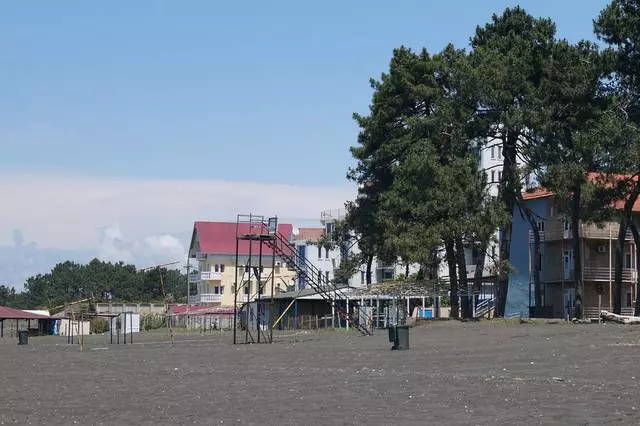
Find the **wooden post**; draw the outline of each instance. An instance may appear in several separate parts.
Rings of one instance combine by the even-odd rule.
[[[315,318],[315,322],[316,330],[320,329],[319,328],[319,322],[318,315],[316,315]]]
[[[378,297],[376,299],[376,328],[380,328],[380,303],[379,294]]]

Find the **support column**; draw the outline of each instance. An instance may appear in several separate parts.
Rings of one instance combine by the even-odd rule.
[[[380,328],[380,302],[379,295],[376,299],[376,328]]]
[[[348,321],[350,310],[349,304],[349,300],[347,297],[346,302],[346,319],[347,317],[346,324],[346,329],[349,330],[349,321]]]

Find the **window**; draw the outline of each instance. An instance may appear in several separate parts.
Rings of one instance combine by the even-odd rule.
[[[248,281],[245,285],[244,290],[244,294],[246,295],[250,294],[251,286],[251,281]]]
[[[318,246],[318,259],[321,259],[322,257],[322,248],[319,244]]]
[[[502,171],[498,171],[498,181],[501,182],[502,178]]]
[[[327,283],[330,281],[330,277],[329,279],[330,274],[329,271],[325,271],[325,279]]]
[[[542,271],[542,259],[543,261],[542,254],[540,253],[538,253],[537,261],[537,265],[538,271]]]
[[[491,146],[491,159],[495,159],[495,146]]]
[[[259,294],[264,294],[264,284],[260,284],[258,281],[257,285],[258,285]]]
[[[632,306],[632,296],[630,292],[627,292],[626,295],[626,306],[627,308],[631,308]]]
[[[361,278],[360,276],[361,280],[360,279],[361,283],[361,284],[365,284],[365,272],[363,271],[361,271]]]
[[[492,255],[492,259],[493,257],[495,260],[496,254],[496,247],[497,246],[493,245],[491,251]]]
[[[545,221],[543,220],[539,220],[538,219],[537,224],[538,231],[543,232],[544,232],[545,228]]]
[[[219,264],[215,264],[214,267],[214,271],[216,272],[220,272],[219,269],[220,265]]]
[[[632,258],[631,253],[625,253],[624,262],[624,268],[631,268],[631,260]]]
[[[491,173],[491,183],[494,183],[495,181],[495,170],[492,170]]]
[[[219,288],[220,287],[216,286],[214,288],[214,294],[219,294]]]
[[[327,248],[325,248],[325,258],[328,259],[329,257],[329,249]]]
[[[224,294],[224,286],[220,286],[219,289],[220,289],[220,293],[221,295]]]
[[[571,229],[571,222],[566,218],[564,218],[563,222],[564,220],[563,228],[565,232],[569,232]]]
[[[225,267],[224,263],[223,265],[222,263],[220,266],[220,272],[223,273],[224,273]]]
[[[318,283],[322,283],[322,271],[318,271]]]

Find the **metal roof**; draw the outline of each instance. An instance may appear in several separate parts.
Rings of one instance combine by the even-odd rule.
[[[8,307],[0,306],[0,319],[50,319],[50,317],[13,308]]]

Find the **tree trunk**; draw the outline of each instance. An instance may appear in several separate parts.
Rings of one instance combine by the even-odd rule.
[[[521,194],[520,193],[518,200],[520,205],[520,209],[527,220],[534,238],[533,252],[532,257],[533,260],[532,265],[533,269],[531,272],[534,286],[535,308],[536,316],[543,305],[540,278],[540,271],[541,267],[540,262],[540,234],[536,220],[530,208],[525,204]]]
[[[584,318],[583,296],[582,261],[581,254],[580,223],[581,188],[581,187],[578,183],[573,189],[573,193],[571,211],[572,241],[573,248],[574,276],[575,300],[575,317],[580,318]]]
[[[622,277],[624,245],[628,223],[624,215],[620,218],[619,227],[619,232],[615,247],[615,252],[614,283],[613,306],[613,312],[616,314],[620,314],[622,305]]]
[[[373,256],[371,255],[367,257],[366,270],[366,284],[368,288],[370,288],[372,283],[372,268]]]
[[[405,267],[405,279],[408,280],[409,276],[410,269],[410,265],[409,262],[406,262]]]
[[[480,252],[476,262],[474,274],[474,291],[478,294],[482,291],[482,287],[484,271],[485,264],[486,258],[486,252],[488,248],[488,240],[484,240],[480,241],[479,248]],[[474,304],[477,304],[477,296],[472,299]]]
[[[500,183],[500,196],[506,216],[509,218],[500,233],[499,256],[499,267],[496,294],[495,317],[504,317],[506,310],[506,306],[510,272],[509,266],[511,243],[513,227],[513,216],[517,198],[520,193],[521,187],[519,178],[516,167],[517,147],[519,132],[511,130],[507,130],[507,136],[504,141],[503,146],[503,169],[502,180]]]
[[[640,182],[635,181],[633,184],[634,186],[626,200],[623,209],[622,215],[620,219],[620,227],[616,245],[615,268],[613,307],[614,313],[619,314],[621,313],[622,301],[622,277],[623,259],[624,245],[627,228],[632,224],[633,211],[633,207],[640,194]]]
[[[468,319],[472,317],[471,302],[471,295],[469,291],[467,274],[466,263],[466,259],[463,241],[461,237],[456,237],[455,242],[456,256],[456,260],[458,268],[458,280],[459,288],[463,295],[461,308],[462,318]]]
[[[640,231],[638,228],[638,224],[636,220],[634,220],[629,223],[631,229],[634,241],[636,248],[636,258],[635,262],[636,268],[636,281],[635,285],[636,289],[635,294],[636,298],[634,306],[634,316],[640,316],[640,299],[638,291],[640,291],[640,262],[638,262],[640,259]]]
[[[445,242],[445,250],[449,273],[450,293],[450,309],[451,307],[450,317],[455,318],[459,318],[458,288],[456,260],[455,245],[453,239],[447,239]]]

